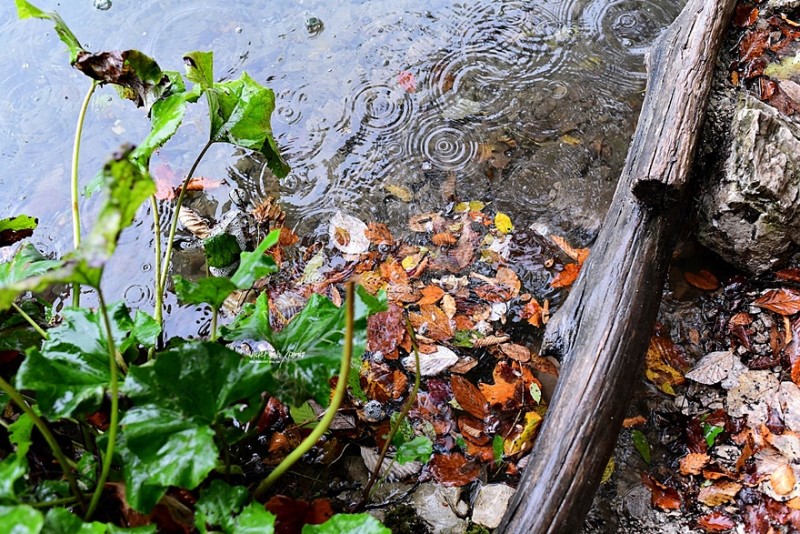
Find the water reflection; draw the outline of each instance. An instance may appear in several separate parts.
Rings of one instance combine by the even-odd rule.
[[[205,0],[200,2],[144,0],[135,4],[116,2],[106,11],[94,9],[90,0],[69,3],[40,0],[42,7],[57,8],[86,46],[96,50],[125,47],[138,48],[156,57],[164,68],[182,70],[182,53],[196,49],[214,49],[217,77],[232,78],[244,70],[276,91],[275,133],[293,172],[278,188],[261,166],[230,167],[237,158],[232,147],[215,147],[199,170],[200,175],[227,178],[225,186],[210,193],[213,207],[225,206],[230,188],[238,184],[255,197],[280,193],[291,225],[322,235],[320,225],[338,209],[368,220],[381,219],[401,234],[409,213],[441,208],[453,190],[460,199],[481,198],[510,213],[518,227],[538,221],[588,237],[595,230],[610,199],[632,130],[644,83],[643,55],[662,29],[682,7],[671,0],[571,0],[540,2],[489,0],[466,2],[391,0],[324,2],[320,0],[274,2]],[[29,213],[41,218],[40,242],[48,251],[61,253],[70,248],[67,181],[73,122],[88,82],[66,65],[66,54],[47,21],[14,21],[13,4],[0,6],[0,169],[0,205],[4,214]],[[148,120],[105,87],[90,108],[81,169],[86,182],[118,144],[145,136]],[[121,256],[108,272],[131,272],[109,279],[109,291],[142,304],[153,300],[146,288],[153,273],[130,267],[147,263],[141,249],[152,245],[149,218],[143,215],[136,227],[126,233]],[[153,161],[179,176],[185,173],[204,139],[205,111],[197,105],[186,118],[187,126]],[[388,195],[385,184],[402,186],[416,195],[410,203]],[[97,199],[82,200],[89,221]],[[497,147],[507,147],[492,159],[486,156]]]

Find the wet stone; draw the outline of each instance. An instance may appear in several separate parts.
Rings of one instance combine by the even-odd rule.
[[[467,521],[459,517],[454,510],[458,508],[461,492],[461,488],[442,487],[432,483],[426,483],[419,486],[412,496],[410,502],[415,509],[419,517],[425,521],[431,528],[433,532],[444,534],[463,534],[467,528]]]
[[[496,528],[500,523],[511,498],[516,491],[509,486],[504,484],[490,484],[480,488],[474,506],[472,517],[472,521],[477,524],[490,528]]]

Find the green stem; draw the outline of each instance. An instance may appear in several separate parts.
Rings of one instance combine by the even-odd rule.
[[[346,293],[346,319],[345,342],[339,376],[334,394],[329,406],[323,418],[307,437],[261,482],[253,494],[254,499],[260,500],[277,479],[281,476],[297,461],[313,447],[324,433],[328,430],[342,403],[347,387],[353,351],[354,323],[354,293],[353,282],[348,282]]]
[[[26,320],[43,339],[47,340],[49,336],[23,309],[16,304],[17,303],[12,302],[12,306],[15,310],[18,313]]]
[[[420,386],[420,363],[418,347],[415,334],[407,317],[406,319],[407,329],[409,333],[414,354],[417,372],[415,374],[414,384],[411,393],[394,425],[392,426],[383,446],[378,460],[363,491],[359,502],[353,507],[352,511],[358,510],[365,506],[370,497],[373,486],[378,479],[381,468],[393,439],[398,431],[401,424],[410,411],[416,399]]]
[[[158,325],[163,328],[163,293],[159,290],[161,286],[160,278],[161,276],[161,241],[162,237],[158,202],[154,194],[150,198],[153,216],[154,248],[155,252],[154,265],[154,288],[155,294],[154,317]],[[152,359],[155,349],[151,349],[148,353],[148,359]]]
[[[95,90],[98,84],[97,80],[92,80],[91,85],[86,94],[80,109],[77,121],[73,145],[71,173],[71,204],[73,228],[73,237],[74,247],[77,248],[81,241],[78,182],[79,160],[82,132],[85,119],[90,101]],[[73,286],[73,306],[79,306],[80,300],[80,284],[76,283]]]
[[[69,462],[55,438],[41,417],[39,417],[36,413],[24,399],[20,392],[16,389],[4,379],[0,376],[0,387],[23,412],[29,416],[46,441],[69,483],[72,492],[82,508],[84,507],[83,496],[72,473]]]
[[[188,183],[205,154],[212,144],[210,139],[202,149],[193,163],[188,173],[181,186],[180,192],[172,216],[170,230],[168,237],[166,251],[163,262],[163,266],[159,278],[158,293],[163,294],[166,287],[166,282],[170,264],[174,240],[177,229],[180,209],[182,205]]]
[[[216,341],[217,337],[217,331],[218,313],[218,309],[214,308],[212,318],[211,324],[210,341]]]
[[[51,500],[43,502],[31,503],[25,503],[34,508],[47,508],[66,505],[74,503],[77,499],[73,496]]]
[[[97,506],[110,470],[117,436],[119,413],[119,391],[116,351],[111,324],[102,291],[98,287],[97,291],[100,307],[106,331],[110,376],[110,389],[111,405],[110,422],[107,435],[108,441],[106,450],[103,460],[101,473],[96,485],[88,510],[84,519],[89,522]]]

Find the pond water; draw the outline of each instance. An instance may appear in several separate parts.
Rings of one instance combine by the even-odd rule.
[[[634,128],[644,88],[644,52],[657,35],[680,12],[681,4],[670,0],[570,0],[556,1],[478,0],[469,2],[393,0],[291,1],[258,1],[72,0],[62,3],[40,0],[39,7],[57,10],[89,50],[137,48],[155,57],[164,69],[182,70],[182,53],[195,49],[214,50],[216,77],[231,78],[244,71],[276,91],[275,134],[292,171],[280,184],[229,146],[215,145],[201,165],[197,174],[223,180],[223,186],[208,192],[210,204],[219,214],[229,206],[228,193],[237,186],[256,198],[279,195],[291,227],[327,240],[327,221],[338,209],[367,221],[385,222],[402,237],[409,215],[444,208],[454,196],[461,200],[480,199],[509,214],[517,227],[540,223],[586,245],[595,235],[611,197]],[[68,252],[72,243],[69,206],[69,165],[74,122],[89,81],[68,65],[67,54],[48,21],[16,21],[13,4],[5,1],[0,10],[0,215],[29,214],[41,219],[33,243],[54,256]],[[81,163],[82,183],[86,183],[118,145],[145,137],[149,121],[128,102],[121,102],[109,87],[96,92],[86,122]],[[121,250],[105,275],[108,294],[144,308],[152,306],[152,221],[144,207],[136,225],[123,235]],[[205,110],[200,104],[188,115],[185,128],[154,158],[153,167],[161,176],[183,176],[205,141]],[[196,324],[179,324],[167,317],[169,335],[195,334]],[[83,199],[85,228],[98,199]]]

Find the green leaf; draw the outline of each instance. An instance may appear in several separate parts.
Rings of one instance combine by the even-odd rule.
[[[49,511],[45,517],[45,521],[43,532],[50,534],[99,534],[123,532],[130,533],[156,533],[156,527],[150,525],[134,528],[122,528],[115,525],[96,522],[85,523],[82,519],[64,508],[54,508]]]
[[[95,287],[99,286],[102,267],[114,252],[121,232],[130,225],[142,202],[155,192],[155,185],[152,179],[131,157],[131,149],[126,149],[107,162],[102,172],[103,186],[107,194],[93,228],[75,251],[64,258],[63,262],[43,264],[41,255],[32,248],[22,251],[8,264],[0,265],[0,311],[7,309],[18,295],[27,291],[41,291],[54,284],[75,282]]]
[[[206,303],[210,304],[213,308],[218,310],[229,294],[238,289],[229,279],[218,277],[205,277],[195,281],[188,280],[179,275],[175,275],[174,280],[175,293],[182,302],[197,305]]]
[[[26,505],[18,505],[16,506],[0,506],[0,532],[6,532],[14,534],[37,534],[42,531],[44,520],[42,513],[30,506]]]
[[[399,424],[398,429],[393,438],[392,443],[395,447],[399,447],[404,443],[412,440],[415,436],[413,428],[407,418],[404,418]],[[396,412],[391,415],[390,419],[391,427],[397,426],[397,420],[400,416],[400,412]],[[385,439],[388,435],[387,436],[383,436]]]
[[[36,391],[39,406],[45,416],[53,420],[99,409],[110,375],[107,342],[102,314],[83,308],[66,308],[63,312],[63,323],[49,330],[49,339],[42,344],[41,350],[33,349],[29,351],[16,376],[16,388]],[[113,336],[117,347],[122,351],[131,344],[130,335],[132,324],[127,308],[119,302],[109,308]]]
[[[499,435],[495,435],[492,441],[493,456],[495,465],[499,465],[501,463],[504,451],[504,440],[502,436],[498,434]]]
[[[185,64],[186,76],[190,81],[200,85],[204,91],[214,84],[213,71],[213,52],[199,51],[193,51],[185,54],[183,58]]]
[[[0,247],[9,246],[27,237],[31,236],[38,223],[37,219],[26,215],[20,215],[15,217],[0,219]]]
[[[312,295],[306,305],[288,324],[282,331],[275,332],[270,328],[266,294],[261,294],[254,305],[245,305],[236,320],[227,328],[223,328],[223,336],[228,340],[251,339],[268,341],[277,353],[276,362],[262,363],[272,369],[267,390],[285,403],[296,406],[311,398],[327,407],[330,392],[329,381],[339,370],[345,334],[345,309],[337,307],[328,299],[318,294]],[[367,319],[372,314],[386,310],[386,296],[383,291],[375,298],[359,285],[356,289],[353,346],[353,372],[357,373],[360,368],[360,359],[365,350]]]
[[[28,474],[28,462],[26,456],[31,444],[31,433],[33,426],[33,420],[26,414],[22,414],[17,420],[8,427],[9,433],[9,442],[16,446],[16,450],[5,458],[0,464],[0,502],[7,503],[18,503],[19,495],[18,481]]]
[[[203,242],[205,256],[209,267],[222,268],[230,266],[239,261],[241,252],[242,252],[237,240],[233,235],[226,233],[221,233],[207,238]]]
[[[244,148],[260,152],[266,159],[267,165],[278,178],[286,177],[290,168],[282,159],[276,142],[273,135],[270,119],[275,106],[275,99],[273,91],[259,84],[246,73],[242,73],[239,79],[216,83],[206,89],[211,124],[210,131],[210,139],[214,142],[226,142]],[[207,79],[204,72],[203,77]]]
[[[169,485],[193,489],[201,483],[218,462],[218,451],[211,426],[238,403],[259,404],[269,370],[267,366],[254,364],[233,351],[215,343],[189,342],[159,354],[155,360],[144,365],[131,367],[122,388],[134,404],[121,421],[123,428],[119,449],[123,458],[128,502],[138,511],[147,513],[165,493]]]
[[[131,335],[137,342],[145,347],[153,347],[157,341],[162,329],[158,322],[149,314],[138,309],[135,314]]]
[[[532,382],[529,389],[532,399],[538,404],[541,402],[542,392],[538,384],[534,382]]]
[[[377,519],[366,513],[360,514],[337,514],[321,525],[303,525],[302,534],[391,534],[391,530],[380,523]]]
[[[195,520],[195,526],[202,532],[206,532],[206,524],[215,527],[221,527],[223,532],[229,533],[233,532],[235,525],[235,516],[238,515],[244,505],[249,499],[249,493],[244,486],[231,486],[220,480],[213,480],[209,487],[201,491],[200,497],[196,505]]]
[[[89,77],[102,83],[114,85],[123,98],[133,101],[137,107],[145,106],[148,110],[167,90],[171,83],[170,77],[163,72],[155,60],[138,50],[116,50],[96,53],[83,52],[78,54],[77,58],[72,65]]]
[[[703,435],[709,447],[712,447],[715,443],[717,436],[724,431],[724,427],[708,424],[710,423],[703,423]]]
[[[268,275],[278,271],[278,267],[273,258],[265,255],[266,251],[278,243],[280,235],[280,230],[272,230],[261,242],[253,252],[242,252],[240,256],[240,264],[235,273],[232,275],[231,280],[239,289],[250,289],[255,281]]]
[[[232,532],[235,534],[273,534],[275,525],[276,516],[257,503],[254,502],[248,505],[236,519],[236,524]]]
[[[404,464],[409,462],[418,461],[424,463],[428,462],[433,452],[432,444],[431,440],[424,436],[416,436],[413,440],[403,443],[397,448],[396,461],[400,464]]]
[[[17,15],[19,19],[35,18],[51,20],[54,24],[56,32],[61,40],[68,48],[70,55],[70,63],[75,63],[80,52],[84,50],[76,37],[57,13],[53,12],[45,12],[24,0],[15,0],[17,11]]]
[[[635,447],[638,452],[643,459],[647,464],[651,464],[651,450],[650,445],[644,433],[639,430],[633,430],[631,433],[632,440]]]

